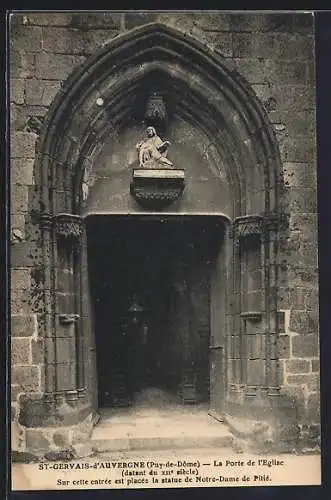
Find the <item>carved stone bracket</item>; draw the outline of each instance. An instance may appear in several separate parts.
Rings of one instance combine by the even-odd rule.
[[[240,316],[246,321],[256,322],[260,322],[262,318],[262,312],[258,311],[245,311],[247,312],[242,312]]]
[[[166,105],[163,97],[161,93],[157,92],[153,92],[149,97],[147,101],[146,106],[145,118],[147,121],[152,123],[156,121],[161,122],[165,122],[167,119],[167,114]]]
[[[235,241],[237,242],[243,239],[252,235],[262,235],[270,231],[275,231],[280,221],[280,217],[277,215],[269,215],[265,216],[261,215],[248,215],[246,216],[238,217],[234,220],[232,230],[232,235]]]
[[[181,196],[184,189],[184,170],[178,169],[152,169],[143,168],[139,169],[134,169],[132,176],[130,190],[131,194],[141,206],[148,208],[160,208],[173,202]]]
[[[70,239],[77,239],[81,236],[82,232],[82,218],[78,215],[61,213],[56,216],[56,232],[58,236],[63,238]]]
[[[76,323],[80,316],[77,314],[60,314],[59,317],[59,322],[62,324],[66,324],[66,325],[74,323]]]
[[[248,236],[262,234],[264,230],[264,217],[259,215],[250,215],[246,216],[235,218],[233,225],[234,235],[236,240],[248,237]]]

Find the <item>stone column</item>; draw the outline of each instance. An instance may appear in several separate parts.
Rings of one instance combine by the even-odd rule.
[[[269,231],[266,218],[258,215],[238,217],[234,222],[234,232],[235,260],[240,268],[240,283],[238,275],[234,277],[236,287],[240,289],[240,301],[241,343],[240,351],[241,367],[241,383],[244,393],[240,396],[249,399],[269,394],[271,387],[276,388],[276,362],[271,348],[275,339],[276,329],[276,306],[273,291],[276,284],[275,266],[271,262],[270,257],[273,253],[273,249],[270,245]],[[234,311],[236,317],[239,311]]]
[[[79,325],[80,315],[80,281],[79,277],[80,271],[78,268],[77,255],[82,232],[82,225],[80,216],[69,214],[58,214],[56,218],[56,230],[58,255],[57,278],[58,283],[57,294],[57,309],[56,313],[58,322],[58,329],[56,339],[56,351],[57,377],[56,392],[62,395],[64,394],[67,399],[74,400],[78,398],[78,389],[84,389],[81,386],[81,376],[80,369],[83,362],[82,357],[82,342]]]
[[[56,379],[54,362],[55,360],[55,344],[54,337],[55,333],[54,314],[54,299],[52,293],[53,288],[52,283],[52,272],[53,266],[52,251],[54,236],[53,218],[50,214],[45,213],[40,216],[40,225],[42,237],[42,244],[44,275],[44,325],[45,347],[45,399],[52,400],[52,395],[56,389]]]

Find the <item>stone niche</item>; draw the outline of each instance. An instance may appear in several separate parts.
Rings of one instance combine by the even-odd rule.
[[[141,206],[147,208],[155,209],[163,207],[170,204],[176,200],[181,196],[184,189],[184,185],[185,173],[183,169],[174,168],[170,169],[154,168],[134,168],[132,172],[130,187],[130,193]]]

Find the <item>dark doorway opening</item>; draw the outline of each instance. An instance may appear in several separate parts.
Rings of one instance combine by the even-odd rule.
[[[223,238],[224,225],[220,218],[211,216],[102,216],[98,215],[87,218],[89,278],[94,317],[94,325],[97,355],[97,367],[99,407],[130,406],[139,393],[153,388],[169,394],[176,403],[209,403],[210,391],[211,278]]]

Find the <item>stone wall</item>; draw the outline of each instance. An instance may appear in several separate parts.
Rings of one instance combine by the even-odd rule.
[[[282,210],[289,215],[287,229],[281,241],[278,268],[280,286],[278,292],[279,310],[284,312],[284,326],[279,345],[283,377],[282,384],[285,393],[298,402],[299,419],[304,429],[312,422],[318,423],[318,389],[319,369],[317,256],[316,173],[313,16],[309,14],[168,13],[54,13],[40,14],[27,12],[11,15],[11,63],[10,68],[11,90],[11,206],[12,248],[11,252],[12,274],[12,387],[13,415],[16,420],[18,395],[25,392],[38,392],[44,390],[42,339],[38,339],[38,323],[42,314],[36,301],[38,293],[38,235],[32,223],[30,210],[34,197],[34,170],[35,148],[42,121],[57,93],[71,72],[98,48],[120,34],[145,23],[158,21],[188,34],[224,57],[250,84],[262,102],[277,135],[283,165],[281,195]]]

